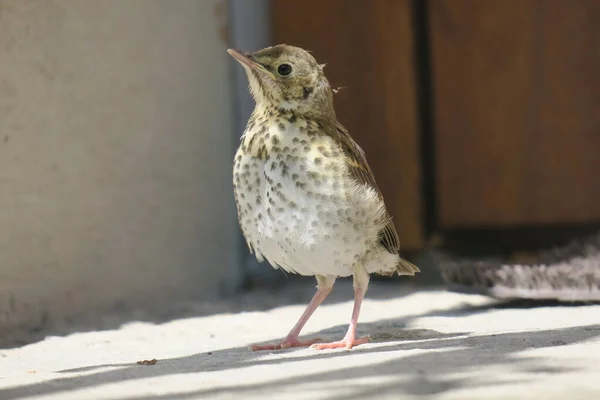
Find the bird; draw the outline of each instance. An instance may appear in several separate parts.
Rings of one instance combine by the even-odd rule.
[[[333,100],[334,92],[324,73],[324,67],[306,49],[286,44],[280,44],[249,53],[235,49],[227,49],[228,53],[241,64],[247,76],[255,107],[249,118],[233,160],[233,190],[240,227],[249,249],[260,262],[267,260],[273,267],[289,273],[316,277],[317,290],[301,317],[283,340],[272,344],[250,346],[253,351],[308,347],[319,350],[354,347],[369,342],[369,336],[357,337],[356,333],[361,305],[369,284],[370,274],[391,275],[414,275],[420,269],[399,255],[399,238],[364,152],[336,117]],[[336,279],[353,276],[354,305],[347,332],[341,340],[323,344],[319,339],[299,339],[301,330],[318,307],[332,291]]]

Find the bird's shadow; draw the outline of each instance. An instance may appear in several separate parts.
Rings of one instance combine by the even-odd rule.
[[[330,399],[356,399],[385,394],[407,394],[428,396],[460,387],[506,384],[492,377],[484,381],[448,377],[471,370],[475,362],[478,368],[488,365],[509,365],[518,371],[556,374],[570,371],[565,367],[550,367],[540,358],[517,357],[516,353],[529,349],[568,345],[600,337],[600,324],[559,329],[479,335],[471,335],[467,332],[459,333],[446,333],[425,329],[405,329],[414,319],[430,316],[464,316],[492,311],[497,308],[522,307],[521,301],[474,307],[470,306],[360,324],[361,334],[368,334],[378,346],[360,346],[348,351],[315,351],[309,354],[304,351],[296,356],[297,349],[282,350],[285,357],[263,357],[265,353],[253,353],[246,347],[238,347],[168,359],[161,359],[153,366],[145,366],[132,363],[95,365],[60,371],[65,377],[39,383],[0,390],[0,399],[9,400],[29,396],[43,396],[59,392],[146,378],[158,378],[170,375],[229,370],[309,360],[316,360],[360,354],[397,353],[399,357],[372,364],[356,365],[350,363],[345,368],[325,372],[311,373],[253,384],[226,385],[177,394],[136,397],[121,397],[122,400],[164,400],[176,397],[180,399],[222,395],[226,396],[259,394],[292,385],[312,385],[320,382],[344,386],[343,395],[330,397]],[[346,326],[340,325],[315,334],[326,340],[333,339],[344,333]],[[382,384],[359,384],[353,380],[368,377],[389,378]],[[415,353],[407,352],[416,349],[431,351]],[[87,374],[69,376],[83,371]],[[106,370],[107,367],[120,367],[116,369]],[[535,306],[528,301],[527,307]]]

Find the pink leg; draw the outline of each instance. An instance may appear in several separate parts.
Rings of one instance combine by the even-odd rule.
[[[284,340],[279,343],[264,345],[251,345],[250,347],[252,351],[285,349],[293,347],[306,347],[320,341],[320,339],[299,340],[298,338],[302,329],[314,312],[330,293],[331,293],[334,280],[333,278],[322,278],[318,276],[317,279],[319,284],[318,289],[307,307],[300,318]]]
[[[319,350],[327,349],[344,348],[350,349],[354,346],[366,343],[370,341],[370,337],[356,338],[356,330],[362,302],[368,285],[369,277],[366,271],[357,271],[354,276],[355,286],[355,292],[354,305],[350,324],[349,325],[348,330],[344,338],[339,341],[328,343],[318,343],[311,345],[311,348]]]

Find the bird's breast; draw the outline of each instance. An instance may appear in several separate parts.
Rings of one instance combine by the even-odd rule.
[[[354,258],[377,240],[378,232],[381,228],[382,203],[374,191],[351,178],[342,153],[336,143],[328,136],[277,123],[265,129],[258,127],[250,138],[246,137],[236,155],[234,165],[234,185],[241,227],[250,247],[255,250],[259,258],[264,257],[288,270],[303,273],[308,264],[328,263],[343,268],[349,268]]]

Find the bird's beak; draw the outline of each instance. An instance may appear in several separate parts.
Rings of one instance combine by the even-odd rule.
[[[251,56],[245,54],[238,50],[234,49],[228,49],[227,52],[235,59],[243,65],[248,67],[253,70],[264,73],[274,79],[274,75],[262,65],[251,58]]]

